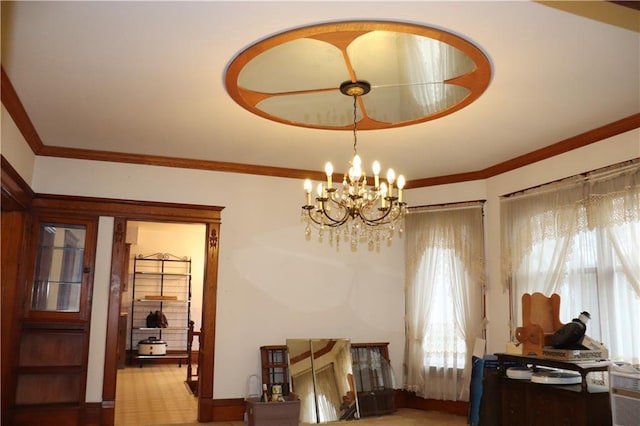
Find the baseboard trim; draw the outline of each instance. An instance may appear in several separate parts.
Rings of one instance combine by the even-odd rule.
[[[109,409],[105,410],[105,404],[97,402],[98,403],[87,403],[83,404],[81,414],[81,424],[89,426],[100,426],[104,424],[103,422],[104,420],[103,415],[109,415]],[[115,405],[111,404],[111,410],[114,410]],[[109,405],[107,401],[107,407]]]
[[[396,390],[395,395],[395,402],[396,408],[408,408],[426,411],[440,411],[463,416],[468,416],[469,403],[464,401],[450,401],[429,399],[425,399],[418,396],[414,392],[410,392],[403,390]]]
[[[12,417],[16,424],[45,424],[53,421],[62,424],[81,424],[85,426],[114,425],[115,412],[115,401],[105,401],[95,403],[86,403],[74,406],[51,406],[31,407],[27,410],[23,408],[12,410]],[[200,422],[218,422],[243,421],[246,405],[244,398],[223,398],[221,399],[204,399],[200,401],[198,418]],[[402,390],[395,390],[395,402],[396,408],[408,408],[426,411],[441,411],[463,416],[468,415],[468,403],[461,401],[443,401],[420,398],[413,393]]]
[[[18,406],[11,409],[9,415],[10,417],[9,424],[16,425],[38,425],[42,424],[94,426],[99,426],[104,425],[104,409],[101,403],[68,404],[46,404],[26,406]]]
[[[244,398],[230,398],[226,399],[216,399],[212,400],[212,404],[210,405],[212,421],[216,422],[227,421],[240,421],[244,419],[244,415],[246,408],[246,404]]]
[[[402,390],[395,390],[395,403],[396,409],[401,408],[408,408],[426,411],[440,411],[462,416],[468,416],[468,402],[460,401],[446,401],[426,399],[416,396],[415,393]],[[244,419],[244,415],[246,408],[245,400],[242,398],[210,399],[207,404],[200,407],[209,410],[208,416],[200,419],[200,421],[212,421],[216,422],[229,421],[240,421]]]

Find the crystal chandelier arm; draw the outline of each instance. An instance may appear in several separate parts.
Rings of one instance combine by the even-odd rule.
[[[335,227],[340,226],[347,222],[351,216],[351,210],[349,206],[337,200],[333,197],[333,192],[328,192],[328,198],[319,199],[321,208],[317,210],[330,222],[322,222],[328,226]],[[333,217],[329,214],[329,210],[327,203],[327,202],[336,207],[339,212],[345,212],[338,218]]]
[[[384,209],[385,213],[381,216],[376,218],[367,217],[364,212],[364,209],[360,210],[358,215],[365,224],[372,226],[377,226],[389,224],[397,220],[401,216],[405,209],[405,203],[395,203],[391,200],[391,207]],[[391,197],[387,197],[388,200]]]
[[[334,219],[327,215],[325,211],[321,210],[317,210],[313,212],[311,210],[307,210],[307,214],[310,220],[316,224],[322,226],[334,227],[338,227],[344,224],[348,221],[349,217],[348,211],[343,218],[339,220]],[[329,223],[324,220],[325,218],[329,219]],[[320,213],[319,216],[313,213]]]
[[[321,226],[338,227],[346,223],[352,215],[351,209],[347,206],[333,199],[330,194],[328,198],[318,197],[316,200],[318,207],[311,205],[306,205],[302,207],[308,218],[316,224]],[[338,219],[330,215],[326,203],[330,200],[332,204],[336,206],[336,210],[345,212]]]

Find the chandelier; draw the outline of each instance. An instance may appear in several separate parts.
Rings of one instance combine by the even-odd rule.
[[[306,204],[302,206],[302,216],[306,223],[305,236],[310,239],[312,227],[317,229],[320,241],[323,240],[325,232],[329,233],[329,240],[332,245],[334,241],[339,249],[340,240],[349,241],[352,250],[356,251],[359,244],[366,242],[369,250],[379,250],[381,240],[391,241],[397,229],[400,236],[404,230],[404,218],[407,208],[403,200],[404,176],[400,175],[396,178],[394,170],[389,168],[386,177],[386,182],[380,182],[380,162],[374,161],[372,166],[373,182],[369,182],[363,169],[361,159],[357,151],[357,111],[358,97],[367,94],[372,86],[366,81],[346,81],[341,84],[340,93],[353,97],[353,155],[348,173],[344,175],[342,184],[337,187],[333,185],[333,165],[328,161],[325,166],[326,182],[318,183],[315,200],[312,200],[313,185],[310,179],[305,179]],[[398,191],[394,193],[394,182]]]

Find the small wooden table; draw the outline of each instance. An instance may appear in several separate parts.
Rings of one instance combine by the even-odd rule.
[[[608,370],[610,363],[609,361],[596,361],[574,362],[569,362],[532,356],[526,356],[507,354],[496,354],[503,376],[506,376],[506,369],[503,367],[505,362],[512,362],[526,364],[535,367],[541,366],[561,369],[578,372],[581,376],[581,391],[587,391],[587,382],[586,378],[589,373]]]
[[[594,372],[602,372],[607,371],[610,363],[594,361],[588,362],[567,362],[531,356],[524,356],[508,354],[497,354],[501,377],[502,425],[546,426],[563,425],[600,426],[611,425],[612,421],[609,392],[607,387],[587,384],[587,375]],[[523,364],[535,367],[548,367],[579,372],[582,379],[580,385],[556,385],[535,383],[525,380],[510,379],[506,375],[505,363],[514,363]]]

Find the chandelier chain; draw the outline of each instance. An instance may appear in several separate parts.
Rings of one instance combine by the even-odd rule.
[[[353,129],[353,141],[354,139],[353,145],[354,157],[357,153],[357,97],[355,94],[353,97],[353,124],[354,122]]]

